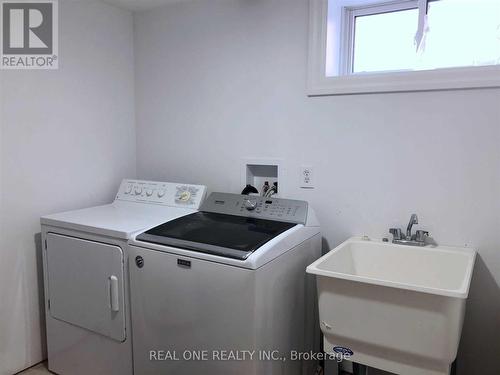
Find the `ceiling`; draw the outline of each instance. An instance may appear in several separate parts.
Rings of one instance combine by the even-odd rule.
[[[167,4],[176,3],[184,1],[191,1],[189,0],[102,0],[103,2],[123,8],[134,11],[138,11],[150,9],[161,6]]]

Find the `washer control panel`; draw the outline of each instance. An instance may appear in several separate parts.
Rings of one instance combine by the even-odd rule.
[[[205,198],[207,186],[164,182],[137,180],[131,180],[127,179],[122,181],[115,200],[124,201],[131,201],[141,203],[157,204],[178,207],[184,207],[198,209]]]
[[[275,198],[268,198],[257,196],[252,196],[224,193],[212,193],[205,201],[200,209],[201,211],[256,218],[303,224],[307,222],[308,203],[304,201]]]

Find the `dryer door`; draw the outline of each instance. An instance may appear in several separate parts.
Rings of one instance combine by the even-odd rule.
[[[48,286],[50,305],[50,314],[55,318],[92,331],[119,341],[125,341],[124,282],[124,257],[121,247],[62,235],[50,233],[47,236],[47,254]]]

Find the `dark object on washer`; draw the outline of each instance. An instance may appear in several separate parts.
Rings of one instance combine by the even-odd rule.
[[[257,189],[253,186],[249,184],[248,183],[242,191],[241,194],[244,195],[249,195],[250,193],[254,193],[258,194],[259,193]]]

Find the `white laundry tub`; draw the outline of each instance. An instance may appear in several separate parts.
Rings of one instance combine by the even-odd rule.
[[[328,353],[338,352],[353,353],[349,360],[398,374],[411,375],[436,375],[449,374],[451,364],[455,360],[461,334],[465,309],[476,253],[473,249],[445,247],[416,247],[351,238],[309,266],[306,272],[317,275],[320,322],[324,338],[324,350]]]

